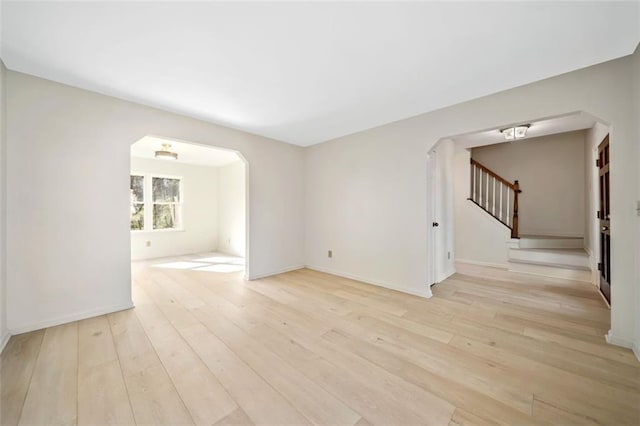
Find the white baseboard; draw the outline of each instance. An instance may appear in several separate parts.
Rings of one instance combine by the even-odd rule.
[[[494,263],[479,261],[464,259],[456,259],[455,262],[463,263],[467,264],[497,268],[502,269],[508,269],[508,264],[504,264]]]
[[[607,334],[605,335],[605,339],[608,344],[614,345],[626,348],[631,349],[635,351],[633,342],[615,335],[612,331],[613,330],[609,330]],[[636,355],[637,357],[637,352]]]
[[[524,236],[526,238],[527,236],[540,237],[548,237],[571,238],[584,238],[584,234],[574,234],[568,233],[570,234],[560,232],[540,230],[532,231],[524,231],[520,230],[519,233],[520,236]]]
[[[254,274],[256,275],[251,274],[245,279],[249,280],[249,281],[267,277],[297,270],[305,268],[304,264],[297,266],[293,266],[284,268],[276,271],[266,273],[258,274]]]
[[[2,337],[0,341],[0,354],[2,353],[8,342],[12,334],[7,331]]]
[[[440,275],[442,276],[438,277],[437,283],[440,283],[444,281],[451,276],[456,273],[456,271],[455,269],[451,269]]]
[[[425,291],[423,292],[405,288],[382,282],[368,279],[351,274],[311,265],[306,265],[306,268],[317,271],[334,275],[341,277],[363,282],[364,283],[389,289],[426,298],[432,298],[432,293],[429,285],[425,284]]]
[[[107,314],[133,308],[134,306],[133,302],[129,301],[128,303],[98,308],[86,311],[79,312],[51,319],[13,328],[10,329],[10,334],[15,335],[55,326],[71,322]]]

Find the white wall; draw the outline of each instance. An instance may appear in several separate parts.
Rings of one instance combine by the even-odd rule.
[[[218,245],[218,168],[131,157],[131,172],[146,173],[182,177],[183,216],[182,229],[178,230],[142,231],[131,231],[131,258],[135,260],[215,251]],[[146,246],[149,241],[151,246]]]
[[[249,276],[253,278],[303,266],[303,148],[64,85],[8,70],[7,124],[7,197],[7,271],[8,327],[13,334],[131,306],[129,197],[130,145],[148,134],[240,151],[249,163],[249,202],[250,243],[248,257]]]
[[[458,149],[455,156],[454,189],[455,243],[456,260],[476,264],[497,267],[508,267],[508,248],[506,242],[510,240],[511,231],[472,202],[468,200],[470,188],[470,152],[465,149]]]
[[[6,75],[7,71],[1,59],[0,62],[0,353],[9,339],[9,334],[7,324],[7,309],[6,286],[6,164],[7,166],[6,157]]]
[[[471,157],[511,182],[518,180],[522,191],[519,197],[519,235],[543,235],[583,237],[585,225],[584,200],[585,192],[584,131],[577,131],[473,148]]]
[[[585,200],[584,209],[585,213],[584,246],[586,251],[590,257],[590,264],[592,272],[592,284],[599,286],[599,271],[596,269],[600,254],[599,243],[599,222],[595,214],[599,209],[599,175],[596,163],[598,146],[609,132],[609,127],[602,123],[597,123],[585,133],[585,156]]]
[[[362,278],[369,282],[395,285],[408,291],[421,292],[428,281],[427,264],[427,245],[431,225],[428,221],[427,153],[440,138],[578,111],[584,111],[601,118],[611,124],[612,181],[612,264],[614,271],[612,287],[612,333],[620,343],[629,345],[634,335],[635,288],[638,283],[635,266],[638,258],[637,234],[628,231],[637,227],[635,200],[628,194],[638,194],[638,142],[630,88],[632,83],[632,59],[626,57],[436,111],[386,125],[313,146],[306,150],[306,220],[305,249],[307,264]],[[325,252],[333,248],[334,258],[328,259]]]
[[[241,160],[223,167],[218,168],[218,251],[225,253],[245,257],[245,241],[246,237],[245,230],[246,226],[245,207],[245,165]]]

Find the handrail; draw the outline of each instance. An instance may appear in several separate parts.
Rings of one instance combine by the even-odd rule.
[[[494,172],[485,166],[471,158],[470,160],[471,164],[481,169],[491,176],[495,178],[511,188],[514,189],[514,184],[498,175]]]
[[[470,182],[471,186],[469,199],[475,204],[511,230],[511,238],[519,238],[518,234],[519,222],[519,211],[518,194],[522,192],[520,188],[518,180],[516,180],[512,183],[473,159],[470,159],[471,167]]]

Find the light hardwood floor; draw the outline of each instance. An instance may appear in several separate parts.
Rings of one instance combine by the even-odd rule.
[[[72,424],[338,424],[342,425],[389,424],[505,424],[640,424],[640,364],[629,350],[607,345],[602,337],[609,328],[609,312],[594,288],[588,284],[509,273],[494,269],[460,265],[459,273],[434,288],[434,297],[429,300],[306,269],[246,283],[240,273],[221,273],[151,267],[158,262],[133,263],[134,309],[12,337],[2,356],[1,425]],[[189,256],[171,260],[192,260]]]

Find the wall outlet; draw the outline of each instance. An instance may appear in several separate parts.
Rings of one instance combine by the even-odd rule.
[[[332,258],[332,250],[328,250],[328,258]]]
[[[146,241],[146,247],[150,247],[151,245],[151,241]]]

